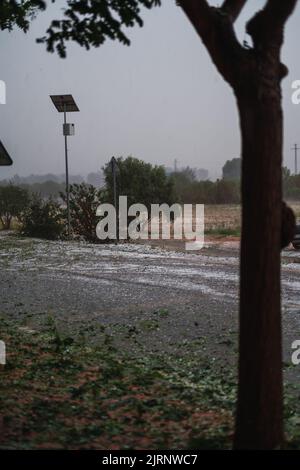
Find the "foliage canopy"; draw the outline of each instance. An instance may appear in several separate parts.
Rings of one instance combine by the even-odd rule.
[[[172,205],[175,201],[174,184],[172,178],[168,177],[163,166],[155,166],[130,156],[124,159],[120,156],[117,160],[117,192],[118,196],[127,196],[129,206],[136,203],[144,204],[149,211],[152,204],[159,204],[166,203]],[[105,167],[104,171],[106,186],[106,198],[107,202],[114,203],[113,190],[113,179],[111,166],[109,162]]]
[[[142,7],[149,9],[153,7],[161,5],[161,0],[66,0],[63,12],[63,18],[52,21],[44,36],[36,41],[41,43],[45,43],[48,51],[52,52],[57,51],[61,57],[66,57],[66,42],[73,41],[88,49],[92,46],[97,47],[104,43],[107,38],[114,40],[116,39],[127,46],[131,42],[122,27],[128,28],[136,25],[143,26],[143,22],[140,15]],[[39,10],[44,10],[47,5],[47,1],[35,0],[29,0],[24,2],[20,2],[15,0],[5,0],[2,4],[0,14],[0,30],[6,29],[11,30],[15,25],[27,32],[31,20],[35,17]],[[51,0],[53,4],[56,0]]]

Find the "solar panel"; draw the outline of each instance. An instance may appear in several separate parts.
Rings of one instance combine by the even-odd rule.
[[[76,112],[80,111],[72,95],[50,95],[50,97],[52,101],[58,112],[65,112],[63,111],[70,112]]]
[[[13,162],[7,151],[1,141],[0,139],[0,166],[8,166],[12,165]]]

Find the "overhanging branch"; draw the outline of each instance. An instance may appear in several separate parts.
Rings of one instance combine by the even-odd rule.
[[[268,0],[264,8],[255,15],[247,24],[247,32],[252,37],[255,47],[264,46],[270,44],[279,48],[283,45],[283,35],[285,23],[294,10],[298,0]]]
[[[236,18],[246,0],[238,0],[225,1],[226,11],[221,8],[210,7],[206,0],[180,0],[179,3],[185,13],[204,43],[215,65],[226,81],[233,85],[240,71],[240,66],[245,54],[245,51],[237,40],[233,27],[233,18]]]

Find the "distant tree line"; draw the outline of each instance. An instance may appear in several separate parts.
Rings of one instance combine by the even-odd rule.
[[[164,167],[150,164],[130,156],[125,159],[121,157],[117,159],[117,194],[128,196],[128,204],[143,203],[149,210],[151,204],[156,203],[209,204],[240,204],[241,200],[240,189],[240,176],[241,160],[237,158],[227,161],[222,168],[223,178],[216,181],[199,181],[193,169],[188,167],[172,173],[167,174]],[[13,219],[24,225],[24,216],[29,212],[24,210],[34,201],[34,213],[31,218],[33,222],[37,216],[40,225],[47,212],[52,215],[57,211],[61,213],[56,219],[56,223],[60,220],[63,228],[65,216],[65,182],[51,181],[37,182],[30,184],[21,183],[17,185],[15,176],[12,182],[4,180],[0,182],[0,220],[2,227],[8,229]],[[73,235],[82,237],[90,241],[95,241],[95,229],[97,222],[95,215],[96,207],[102,202],[109,202],[113,204],[113,184],[111,166],[108,162],[103,169],[103,173],[90,173],[89,181],[95,181],[95,185],[82,182],[72,184],[70,188],[71,196],[71,210]],[[282,171],[284,197],[288,200],[300,201],[300,175],[291,175],[290,171],[285,166]],[[63,229],[58,228],[55,232],[55,236],[63,234]],[[32,229],[34,223],[30,223],[28,234]],[[42,212],[38,218],[38,209]],[[96,182],[101,182],[101,189]]]
[[[172,174],[171,177],[174,183],[174,189],[176,196],[177,202],[189,204],[240,204],[240,184],[238,180],[231,180],[219,179],[214,182],[208,180],[206,181],[197,181],[193,172],[189,167],[180,171]]]
[[[0,191],[2,187],[11,186],[22,188],[24,190],[30,195],[38,194],[41,198],[46,199],[50,197],[55,200],[60,200],[60,193],[65,191],[65,183],[61,182],[62,183],[52,180],[48,180],[43,182],[27,183],[16,183],[16,180],[14,178],[11,180],[4,180],[0,181]]]
[[[5,186],[10,185],[17,186],[28,191],[31,194],[39,194],[42,198],[46,199],[50,197],[55,200],[61,203],[61,193],[65,193],[65,175],[57,175],[49,173],[45,175],[31,175],[26,177],[22,177],[15,175],[11,180],[0,180],[0,186]],[[104,175],[101,171],[97,172],[89,173],[86,178],[86,182],[90,185],[100,188],[104,186]],[[71,184],[78,184],[85,183],[85,179],[79,175],[70,175],[69,180]]]
[[[17,174],[13,176],[10,180],[4,180],[0,181],[0,184],[6,184],[11,183],[18,186],[23,185],[32,185],[36,183],[43,183],[51,181],[58,183],[65,183],[65,174],[58,174],[48,173],[46,174],[33,174],[26,176],[20,176]],[[80,175],[69,174],[69,179],[70,183],[75,183],[79,184],[84,181],[84,177]]]
[[[130,156],[124,159],[120,156],[117,160],[117,196],[126,195],[128,198],[128,204],[141,203],[150,209],[151,204],[173,203],[192,204],[239,204],[241,200],[240,193],[240,159],[235,159],[226,162],[223,168],[223,178],[216,181],[198,181],[193,169],[188,167],[167,175],[164,166],[153,165]],[[7,182],[0,186],[0,220],[2,228],[9,229],[14,219],[22,234],[51,239],[65,238],[66,214],[66,207],[65,184],[54,181],[47,181],[38,183],[17,185]],[[112,168],[108,162],[103,169],[104,185],[102,189],[93,185],[83,182],[70,185],[70,202],[72,235],[91,242],[96,242],[96,226],[98,222],[96,215],[96,210],[99,204],[106,202],[114,203]],[[285,166],[282,171],[284,192],[286,199],[300,200],[300,175],[291,175],[289,170]]]
[[[214,182],[210,181],[196,181],[193,171],[188,167],[179,172],[173,173],[172,175],[178,200],[183,203],[223,204],[239,204],[241,201],[240,188],[241,158],[235,158],[226,162],[222,169],[222,178]],[[300,201],[300,175],[292,175],[290,171],[287,167],[282,167],[283,191],[284,199],[292,201]]]

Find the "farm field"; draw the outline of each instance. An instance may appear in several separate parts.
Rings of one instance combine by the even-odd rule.
[[[206,233],[210,236],[214,234],[219,235],[224,235],[239,234],[241,226],[241,205],[205,205],[205,229]],[[286,201],[287,203],[293,210],[297,219],[300,219],[300,202],[294,201]]]

